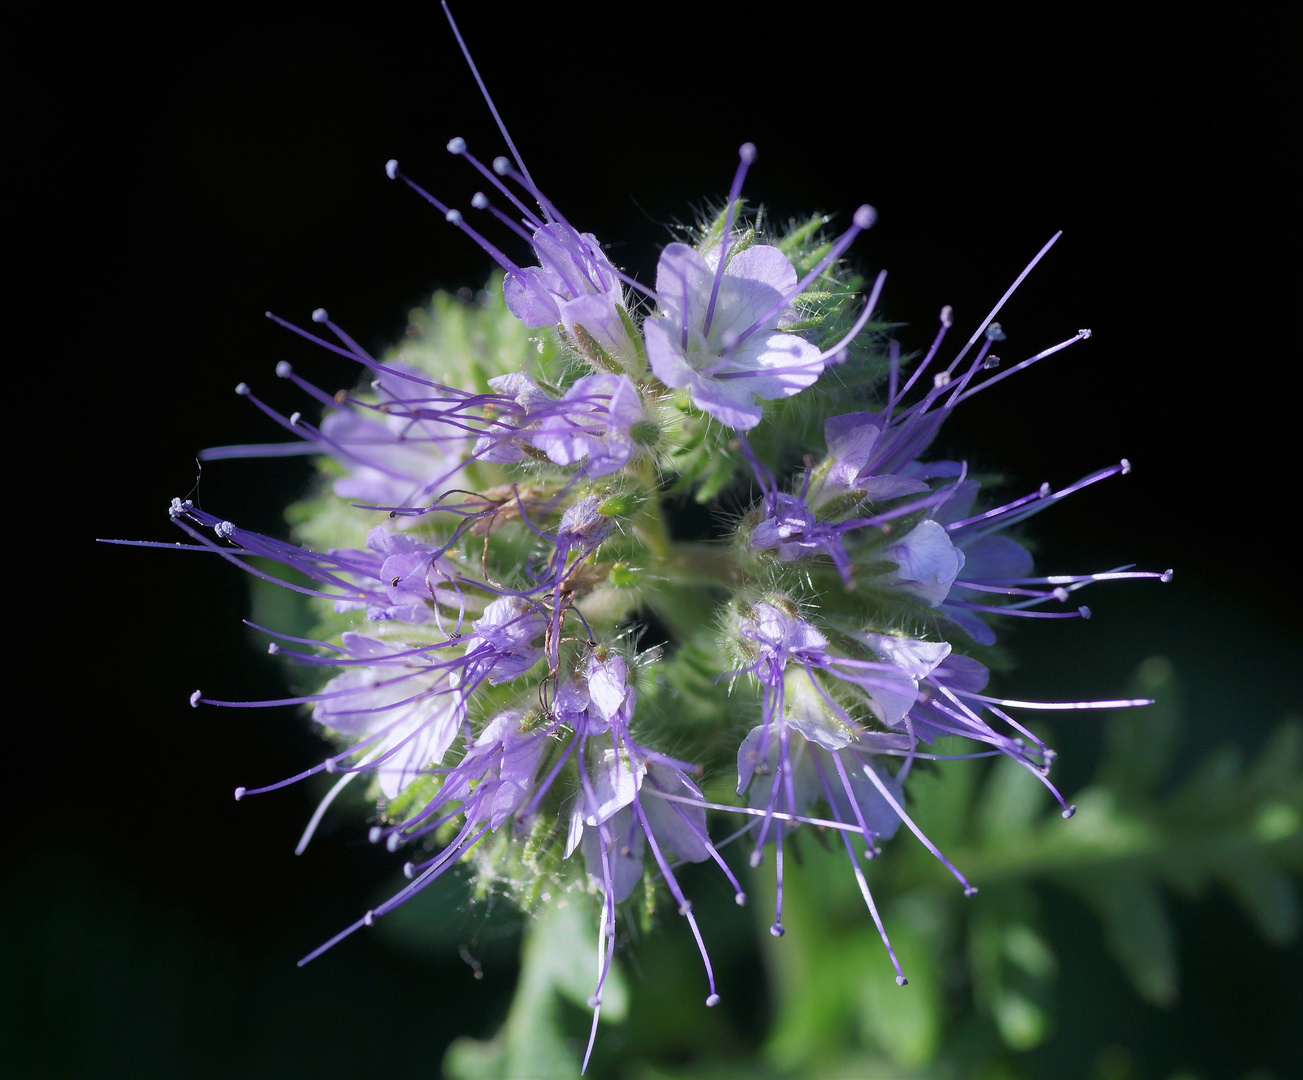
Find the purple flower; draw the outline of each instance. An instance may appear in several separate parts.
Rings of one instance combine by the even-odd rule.
[[[993,377],[1000,302],[944,371],[929,369],[952,321],[947,308],[931,350],[902,384],[898,348],[890,346],[883,408],[825,418],[826,455],[787,492],[752,452],[745,434],[762,421],[764,405],[810,388],[864,328],[882,290],[883,274],[853,321],[834,265],[875,215],[862,205],[844,234],[826,242],[813,219],[774,245],[738,241],[734,227],[753,146],[744,144],[722,217],[703,231],[699,248],[674,242],[661,253],[653,292],[617,272],[592,234],[577,231],[536,186],[503,128],[513,155],[485,168],[458,138],[447,144],[511,203],[506,212],[479,191],[471,201],[530,246],[539,265],[521,267],[450,207],[386,164],[504,269],[503,295],[516,327],[486,305],[475,332],[432,340],[420,355],[449,386],[400,363],[378,363],[320,309],[312,315],[336,340],[289,328],[369,371],[370,390],[330,396],[281,366],[278,370],[328,409],[319,427],[251,400],[304,444],[226,448],[208,457],[311,452],[336,459],[336,494],[396,518],[368,532],[363,549],[332,512],[300,526],[306,536],[338,535],[325,554],[257,535],[177,501],[172,518],[202,549],[345,613],[363,609],[375,635],[346,631],[337,644],[273,633],[272,651],[323,674],[320,692],[276,701],[218,702],[194,692],[191,705],[307,705],[340,744],[322,764],[263,792],[320,771],[342,774],[309,823],[300,851],[333,798],[354,776],[372,772],[385,799],[372,841],[438,845],[403,868],[410,883],[303,961],[402,903],[497,832],[480,868],[531,897],[548,897],[532,877],[548,873],[562,889],[584,881],[602,900],[590,1053],[615,940],[616,905],[663,880],[698,943],[709,985],[708,1006],[719,1001],[706,945],[675,871],[677,862],[716,862],[743,903],[744,893],[707,832],[708,808],[744,815],[757,866],[771,844],[777,874],[774,935],[782,935],[784,834],[807,824],[837,833],[901,984],[905,982],[860,865],[905,825],[971,894],[976,891],[909,817],[903,788],[915,760],[1006,755],[1048,783],[1054,753],[1014,717],[1020,709],[1110,708],[1142,702],[1022,702],[987,694],[988,669],[939,636],[957,625],[980,645],[994,642],[989,615],[1059,618],[1089,613],[1042,610],[1089,583],[1138,573],[1032,577],[1032,558],[1007,530],[1066,494],[1130,467],[1124,462],[1056,492],[1048,488],[985,510],[962,462],[918,460],[954,407],[1003,378],[1089,335],[1087,330]],[[616,648],[643,606],[671,622],[678,649],[664,658],[663,703],[716,647],[721,620],[758,691],[758,718],[737,748],[739,806],[706,802],[695,764],[657,751],[638,729],[633,656]],[[692,491],[707,502],[733,472],[703,414],[733,430],[763,495],[731,550],[681,542],[668,519],[670,492]],[[779,591],[797,579],[828,607],[819,624]],[[552,331],[537,368],[524,364],[524,326]],[[826,557],[864,604],[839,595],[825,568],[778,564]],[[803,336],[810,326],[854,323],[832,348]],[[699,411],[677,427],[658,424],[668,398]],[[624,282],[655,301],[651,316],[626,308]],[[791,447],[804,424],[779,424],[767,447]],[[968,738],[977,751],[942,755],[938,738]],[[705,722],[679,728],[683,740],[710,737]],[[293,571],[280,581],[261,565],[264,557]],[[678,617],[669,609],[708,586]],[[510,875],[489,866],[505,856]],[[507,853],[528,834],[524,854]]]
[[[830,456],[816,470],[806,469],[799,496],[780,492],[772,473],[754,456],[744,435],[738,441],[764,494],[761,518],[749,537],[749,547],[759,550],[772,549],[784,562],[824,552],[833,562],[848,589],[853,587],[853,566],[844,538],[849,531],[870,527],[884,528],[895,518],[924,509],[947,497],[944,493],[904,504],[867,518],[844,520],[844,514],[865,502],[887,501],[932,490],[924,480],[901,476],[866,477],[861,473],[881,430],[859,418],[867,414],[832,418],[825,427]],[[884,558],[907,563],[886,584],[916,582],[913,573],[923,573],[922,589],[913,589],[914,593],[936,593],[937,574],[944,571],[934,539],[921,534],[892,546],[899,551],[884,553]],[[817,514],[821,510],[843,520],[821,520]]]
[[[453,675],[456,665],[432,660],[429,653],[347,632],[341,642],[355,666],[332,679],[316,697],[312,717],[335,732],[359,741],[353,752],[364,751],[363,765],[376,773],[384,796],[395,799],[427,766],[441,761],[465,719],[465,697]]]
[[[718,247],[708,254],[714,263],[684,243],[672,243],[662,252],[657,271],[658,315],[644,320],[643,329],[651,371],[667,386],[688,391],[693,404],[735,430],[749,430],[761,421],[762,409],[755,399],[771,400],[791,396],[816,382],[828,359],[814,344],[781,329],[795,320],[790,306],[797,293],[797,275],[791,263],[776,247],[752,245],[728,259],[716,288],[716,267],[723,254]]]
[[[446,774],[436,797],[401,824],[379,832],[388,838],[390,849],[430,834],[448,819],[449,815],[438,812],[455,805],[467,828],[484,824],[493,832],[523,808],[534,789],[534,779],[548,746],[548,737],[554,725],[534,723],[526,730],[521,725],[532,715],[521,709],[510,709],[493,717],[465,753],[461,761]],[[424,868],[411,866],[406,873],[411,877]]]
[[[917,478],[889,474],[879,475],[871,472],[874,452],[880,441],[882,429],[874,413],[862,412],[829,417],[824,426],[828,460],[811,500],[822,504],[837,496],[853,492],[857,502],[879,502],[929,490],[927,483]]]
[[[643,874],[643,860],[648,851],[696,939],[709,981],[708,1006],[718,1002],[711,963],[689,902],[680,888],[670,862],[674,859],[698,862],[713,858],[732,883],[738,903],[746,901],[744,892],[707,835],[704,796],[687,775],[692,766],[637,744],[629,730],[637,698],[622,654],[600,648],[589,654],[584,680],[572,682],[557,695],[556,714],[574,730],[578,749],[579,789],[572,804],[565,857],[582,847],[589,878],[604,896],[600,955],[607,958],[614,935],[615,904],[627,898]],[[595,1028],[606,964],[601,959],[598,989],[593,998]]]
[[[488,604],[482,617],[473,624],[473,634],[466,640],[466,658],[468,666],[493,684],[511,680],[525,673],[543,656],[543,647],[535,642],[547,632],[548,618],[542,611],[519,596],[505,595]]]
[[[558,465],[567,466],[586,459],[585,471],[592,478],[616,472],[628,462],[636,449],[632,428],[646,419],[642,400],[633,382],[627,375],[597,374],[580,378],[570,387],[551,413],[542,420],[530,441]]]
[[[764,513],[748,539],[749,547],[755,550],[772,549],[780,560],[789,561],[824,553],[831,559],[849,590],[853,585],[851,560],[844,543],[844,534],[858,523],[843,525],[819,520],[814,509],[807,500],[809,473],[800,496],[781,493],[774,484],[772,476],[751,457],[752,464],[765,492],[762,508]]]
[[[636,352],[629,336],[621,280],[592,233],[580,233],[565,223],[548,223],[536,229],[532,241],[540,266],[510,269],[504,281],[504,294],[508,308],[528,328],[560,325],[583,350],[586,341],[594,343],[609,357],[628,356]]]
[[[532,428],[536,426],[538,419],[554,401],[530,376],[521,371],[489,379],[489,385],[510,402],[492,411],[505,413],[508,419],[504,422],[490,424],[475,443],[474,454],[477,459],[489,462],[508,463],[524,460],[527,456],[526,445],[532,445]]]
[[[748,792],[750,807],[764,808],[782,804],[789,814],[799,817],[813,813],[820,800],[831,809],[834,821],[855,825],[867,840],[890,840],[902,822],[895,808],[905,802],[900,778],[891,775],[873,756],[884,748],[906,749],[907,737],[878,735],[852,740],[838,725],[829,723],[829,715],[813,690],[798,690],[789,699],[785,728],[802,736],[800,741],[790,740],[784,752],[781,739],[770,739],[766,763],[761,767],[765,738],[763,724],[752,729],[738,749],[738,793]],[[843,751],[851,761],[846,784],[830,784],[827,779],[838,771],[833,755]],[[775,788],[786,784],[790,773],[794,796],[789,804]]]
[[[816,532],[816,518],[814,512],[802,497],[775,492],[772,499],[766,501],[767,514],[755,528],[750,537],[750,546],[757,549],[776,548],[780,559],[791,560],[823,548]]]
[[[557,540],[558,554],[579,550],[586,554],[594,550],[610,533],[614,527],[612,519],[602,512],[602,501],[597,495],[588,495],[572,504],[562,515],[559,525]],[[564,556],[559,561],[564,562]]]
[[[894,586],[934,607],[942,604],[964,564],[964,555],[951,541],[944,527],[930,519],[924,519],[900,540],[881,550],[881,557],[897,565],[882,578],[883,583]]]
[[[351,408],[329,412],[320,425],[320,439],[326,450],[348,467],[349,474],[334,481],[335,494],[362,504],[387,507],[413,505],[425,492],[429,484],[449,475],[456,466],[468,441],[466,429],[437,420],[432,409],[423,416],[421,406],[435,403],[435,392],[427,376],[399,362],[392,362],[381,371],[372,386],[379,399],[379,408]]]
[[[1043,619],[1090,617],[1090,609],[1083,605],[1065,610],[1041,610],[1047,603],[1067,604],[1072,593],[1092,582],[1142,578],[1169,581],[1173,572],[1137,572],[1126,566],[1095,574],[1032,576],[1033,559],[1020,543],[1001,533],[1071,494],[1108,477],[1129,473],[1130,463],[1124,459],[1119,464],[1097,471],[1057,491],[1046,482],[1036,491],[984,511],[972,512],[979,487],[975,482],[961,480],[951,485],[954,495],[936,509],[935,516],[964,557],[962,569],[942,607],[943,614],[981,645],[994,644],[995,633],[982,616],[994,614]]]
[[[533,790],[535,776],[548,746],[548,736],[556,725],[523,726],[528,714],[518,708],[494,716],[457,765],[446,771],[437,795],[399,825],[372,827],[370,837],[374,844],[384,840],[389,850],[427,836],[460,816],[463,821],[454,838],[434,857],[419,863],[407,862],[403,872],[411,883],[300,960],[299,967],[308,963],[363,926],[372,925],[377,918],[397,908],[468,854],[489,831],[496,831],[509,819],[523,825],[527,813],[523,804]],[[309,833],[333,795],[332,791],[309,827]]]
[[[171,520],[203,546],[255,576],[306,595],[334,601],[337,613],[365,609],[369,621],[397,621],[419,624],[438,619],[437,605],[464,612],[468,605],[480,602],[464,596],[461,588],[478,584],[463,577],[442,555],[442,551],[405,534],[392,533],[382,525],[368,531],[366,550],[334,549],[324,554],[247,530],[198,509],[189,501],[173,500]],[[319,584],[320,588],[312,588],[274,577],[246,560],[250,555],[273,560]],[[225,545],[217,543],[195,530],[192,525],[208,526]]]
[[[910,822],[903,808],[902,771],[893,777],[873,756],[887,750],[908,751],[911,738],[868,731],[835,703],[817,681],[813,669],[830,667],[834,662],[827,649],[828,639],[792,609],[761,601],[739,625],[740,636],[751,645],[754,661],[748,669],[762,685],[762,723],[747,735],[738,750],[739,795],[748,790],[751,812],[761,818],[753,827],[756,837],[751,863],[759,866],[766,841],[775,843],[777,898],[772,934],[782,936],[783,837],[785,830],[810,821],[839,830],[857,881],[902,985],[906,981],[879,917],[850,837],[858,832],[870,857],[877,853],[876,841],[893,835],[900,821]],[[810,816],[818,803],[826,805],[829,818]],[[787,672],[792,661],[797,670]]]
[[[698,943],[709,981],[708,1006],[718,1003],[711,964],[691,905],[679,887],[670,861],[714,859],[730,880],[739,904],[746,900],[737,881],[710,840],[706,828],[704,796],[687,775],[688,765],[640,746],[628,732],[637,700],[623,655],[601,647],[589,653],[581,675],[563,685],[546,715],[511,709],[494,717],[457,765],[447,771],[438,794],[400,825],[372,829],[373,842],[386,837],[389,848],[428,835],[459,815],[463,822],[455,838],[433,859],[404,867],[412,883],[307,956],[301,963],[310,961],[346,936],[403,903],[510,819],[525,826],[566,762],[573,757],[578,766],[578,786],[573,796],[565,857],[582,848],[590,879],[604,896],[599,949],[597,988],[591,999],[594,1035],[615,935],[615,904],[627,898],[643,875],[643,860],[649,852]],[[566,731],[555,760],[541,780],[536,778],[549,750]]]
[[[777,603],[757,601],[737,625],[743,648],[753,662],[742,670],[753,675],[765,690],[764,727],[782,715],[782,703],[787,692],[786,674],[790,664],[804,671],[811,686],[820,687],[813,673],[820,670],[857,688],[858,697],[879,722],[890,727],[909,709],[917,694],[917,679],[894,663],[870,663],[834,654],[827,637],[804,618],[787,601],[776,599]],[[820,722],[835,725],[846,732],[848,740],[865,734],[865,724],[824,694],[827,715]],[[827,740],[810,736],[822,744]]]
[[[447,583],[456,581],[459,574],[438,548],[405,534],[392,532],[384,526],[376,526],[367,533],[366,551],[330,551],[332,557],[352,557],[356,562],[366,561],[369,574],[355,578],[366,592],[372,593],[365,599],[340,599],[335,602],[335,612],[343,612],[364,608],[369,621],[395,620],[415,624],[427,623],[437,618],[434,605],[439,604],[456,608],[464,603],[464,598]],[[375,596],[376,584],[381,592]]]
[[[752,642],[755,646],[743,646],[755,659],[754,674],[767,686],[778,678],[790,659],[795,658],[801,663],[821,662],[827,658],[828,639],[786,603],[781,607],[766,601],[760,601],[753,605],[749,613],[740,623],[739,632],[744,642]]]
[[[1054,753],[1005,710],[1009,708],[1064,709],[1117,707],[1137,702],[1084,702],[1050,703],[1015,702],[983,695],[989,672],[980,662],[952,651],[951,644],[871,632],[848,633],[845,639],[868,649],[876,661],[835,652],[826,637],[787,605],[758,602],[737,628],[753,663],[742,670],[755,676],[763,688],[762,725],[748,736],[746,755],[738,757],[741,769],[739,791],[744,789],[757,762],[769,760],[772,738],[781,741],[792,728],[826,752],[851,748],[861,752],[906,757],[904,775],[920,741],[928,744],[941,735],[955,735],[981,742],[1034,772],[1066,810],[1070,809],[1047,778]],[[1014,734],[997,731],[985,717],[987,710]],[[825,683],[828,678],[842,684],[835,695]]]
[[[559,400],[550,396],[527,374],[518,372],[489,379],[491,387],[512,401],[513,408],[499,410],[506,414],[501,422],[491,423],[475,444],[474,453],[481,460],[508,464],[544,454],[557,465],[568,466],[587,459],[586,474],[594,477],[616,472],[628,462],[636,448],[632,428],[647,419],[640,394],[629,376],[602,374],[580,377]]]

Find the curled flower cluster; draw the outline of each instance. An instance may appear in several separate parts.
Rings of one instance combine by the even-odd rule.
[[[280,412],[242,384],[238,389],[322,462],[323,492],[299,509],[297,543],[256,534],[176,499],[170,518],[196,545],[309,599],[321,622],[315,638],[289,637],[268,628],[271,651],[319,675],[317,692],[270,702],[233,702],[195,692],[193,706],[307,706],[336,749],[312,770],[236,796],[264,793],[322,771],[338,777],[305,831],[300,851],[341,788],[361,777],[378,801],[372,841],[410,852],[407,886],[304,959],[387,913],[456,864],[470,862],[486,884],[536,904],[541,879],[601,896],[598,970],[592,1002],[595,1033],[620,905],[637,891],[669,893],[701,948],[711,1006],[719,1000],[703,931],[675,873],[681,862],[714,862],[741,904],[746,895],[711,828],[731,815],[755,868],[771,847],[778,886],[772,933],[782,935],[783,841],[798,829],[835,830],[901,983],[905,983],[860,864],[905,825],[971,893],[977,891],[909,816],[907,779],[915,760],[951,757],[933,746],[943,736],[970,740],[968,756],[1006,755],[1035,775],[1071,814],[1049,777],[1054,754],[1017,716],[1025,710],[1112,708],[1142,701],[1037,703],[1007,700],[987,692],[989,651],[1008,618],[1087,618],[1073,594],[1094,581],[1171,575],[1122,569],[1046,577],[1011,532],[1025,519],[1087,485],[1129,471],[1126,460],[1065,487],[992,500],[962,462],[929,460],[926,449],[953,409],[1011,374],[1090,336],[1085,329],[1002,370],[991,348],[1006,335],[995,318],[1012,288],[942,367],[953,313],[943,308],[935,341],[912,367],[870,322],[885,275],[862,296],[842,257],[876,215],[860,206],[845,233],[825,239],[821,217],[772,236],[742,213],[741,188],[756,151],[745,144],[723,211],[689,242],[666,246],[649,289],[615,267],[595,237],[570,224],[511,157],[484,165],[456,138],[447,145],[490,185],[472,200],[500,245],[389,162],[386,172],[415,190],[496,261],[504,276],[472,306],[439,297],[401,348],[376,360],[319,309],[310,328],[275,320],[320,347],[359,362],[369,378],[356,392],[326,393],[282,362],[276,373],[325,406],[320,424]],[[753,501],[723,541],[676,538],[672,506],[688,494],[708,503],[724,490]],[[278,444],[209,450],[208,459],[287,452]]]

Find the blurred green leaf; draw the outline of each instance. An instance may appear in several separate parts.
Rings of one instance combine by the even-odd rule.
[[[1275,945],[1286,945],[1297,936],[1300,921],[1299,902],[1296,885],[1286,874],[1260,861],[1245,858],[1236,865],[1227,867],[1220,876],[1225,885],[1254,922],[1264,938]]]
[[[1075,882],[1076,889],[1087,901],[1101,920],[1109,950],[1126,971],[1139,995],[1145,1000],[1161,1006],[1171,1006],[1177,999],[1177,964],[1174,934],[1159,886],[1136,875],[1112,874],[1102,878],[1084,875]]]
[[[1287,719],[1275,732],[1256,758],[1247,780],[1248,788],[1256,794],[1267,795],[1292,793],[1294,806],[1299,807],[1299,796],[1303,794],[1303,724],[1295,719]]]
[[[1011,759],[1002,757],[991,768],[977,805],[977,823],[979,835],[985,843],[1013,843],[1032,828],[1050,801],[1049,793],[1038,777]]]
[[[1026,1046],[1038,1033],[1039,980],[1047,967],[1035,948],[1009,951],[1002,943],[1035,941],[1035,927],[1011,908],[990,905],[991,891],[1038,879],[1056,882],[1079,894],[1102,921],[1109,948],[1145,1001],[1170,1005],[1177,997],[1176,941],[1164,909],[1163,886],[1195,896],[1211,881],[1223,882],[1269,942],[1286,943],[1297,935],[1301,916],[1295,875],[1303,866],[1303,727],[1294,721],[1285,722],[1246,770],[1240,749],[1228,745],[1212,751],[1167,795],[1168,773],[1180,731],[1180,689],[1171,664],[1153,657],[1139,668],[1127,695],[1155,698],[1155,705],[1118,711],[1107,723],[1107,751],[1091,785],[1076,794],[1078,813],[1069,823],[1044,810],[1052,804],[1038,778],[1008,759],[998,759],[977,783],[978,772],[947,769],[943,778],[927,774],[912,778],[909,790],[916,819],[970,880],[987,890],[967,914],[970,969],[974,992],[1011,1047]],[[949,885],[946,869],[919,847],[904,851],[891,863],[897,885],[931,881],[938,889]]]
[[[985,895],[983,905],[968,912],[968,957],[975,1001],[994,1022],[1003,1042],[1012,1049],[1028,1050],[1046,1040],[1052,1028],[1053,981],[1057,973],[1057,961],[1049,946],[1029,922],[1035,908],[1034,896],[1021,885]]]
[[[1165,657],[1151,657],[1141,664],[1128,690],[1133,696],[1153,698],[1154,704],[1146,707],[1119,710],[1111,716],[1105,728],[1106,754],[1095,782],[1113,790],[1124,803],[1152,795],[1166,777],[1173,754],[1180,741],[1181,694],[1177,686],[1173,665]]]
[[[1007,990],[1001,993],[994,1006],[993,1014],[1003,1039],[1012,1049],[1023,1050],[1031,1049],[1044,1041],[1050,1030],[1050,1020],[1046,1010],[1017,991]]]
[[[599,920],[594,906],[586,897],[560,896],[540,906],[538,917],[527,925],[522,953],[522,969],[508,1017],[497,1035],[487,1042],[463,1037],[450,1046],[444,1060],[444,1073],[453,1080],[516,1080],[523,1077],[572,1080],[579,1075],[581,1053],[563,1032],[559,997],[585,1009],[596,984],[596,928]],[[627,992],[618,968],[612,963],[602,994],[602,1018],[619,1023],[627,1014]]]
[[[1026,923],[1012,923],[1005,928],[1002,943],[1003,954],[1009,961],[1031,976],[1043,979],[1051,977],[1057,971],[1057,961],[1053,952],[1043,938]]]
[[[942,1028],[940,986],[936,961],[926,944],[905,921],[895,920],[888,929],[891,943],[911,982],[902,987],[879,973],[880,959],[866,970],[854,970],[858,966],[850,956],[845,958],[853,965],[846,981],[859,984],[858,1006],[861,1032],[897,1065],[906,1068],[918,1068],[929,1063],[936,1054]],[[864,946],[882,948],[877,935],[862,934]]]
[[[1237,746],[1225,745],[1210,752],[1180,785],[1165,807],[1167,820],[1188,823],[1225,820],[1236,807],[1243,774],[1243,754]]]
[[[764,1055],[777,1070],[798,1075],[856,1075],[839,1071],[851,1055],[876,1048],[897,1068],[908,1070],[928,1064],[937,1052],[942,1027],[940,980],[932,942],[924,931],[932,918],[926,907],[887,916],[892,945],[911,982],[902,988],[895,983],[895,973],[873,921],[866,914],[842,845],[834,840],[826,850],[807,844],[802,846],[799,869],[790,865],[784,876],[783,922],[787,933],[778,941],[765,932],[766,954],[775,989],[775,1016]],[[772,920],[775,899],[773,868],[757,874],[753,903],[766,928]],[[888,1075],[879,1064],[871,1075]]]

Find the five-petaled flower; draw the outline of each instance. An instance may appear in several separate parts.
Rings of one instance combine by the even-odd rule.
[[[796,319],[791,307],[796,292],[797,274],[790,261],[775,246],[753,245],[731,256],[719,274],[717,265],[726,253],[715,247],[704,255],[683,243],[672,243],[665,248],[658,264],[656,286],[660,314],[647,318],[643,324],[649,367],[666,386],[687,391],[693,404],[732,429],[749,430],[759,423],[764,412],[755,399],[771,400],[793,396],[814,383],[822,372],[827,358],[807,339],[782,329]]]

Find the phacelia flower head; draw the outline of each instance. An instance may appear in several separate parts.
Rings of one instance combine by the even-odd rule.
[[[909,815],[913,763],[1002,754],[1035,775],[1072,812],[1049,778],[1055,752],[1018,717],[1028,710],[1116,708],[1145,701],[1019,702],[991,692],[987,652],[1006,620],[1087,617],[1072,594],[1097,581],[1172,576],[1127,567],[1063,576],[1038,572],[1018,530],[1034,515],[1087,486],[1131,470],[1125,459],[1066,486],[994,498],[963,462],[926,457],[939,428],[955,408],[1004,379],[1091,336],[1084,330],[1002,369],[991,348],[1015,337],[994,320],[1007,298],[1055,242],[1046,245],[947,363],[940,358],[955,317],[946,307],[927,353],[911,368],[868,322],[885,283],[880,273],[865,295],[842,261],[875,212],[862,205],[839,236],[823,237],[819,218],[773,233],[743,214],[741,189],[756,148],[744,144],[722,214],[692,239],[668,244],[657,258],[654,289],[613,263],[596,236],[571,223],[538,188],[502,127],[510,154],[484,166],[458,137],[447,148],[487,181],[470,206],[486,215],[484,232],[389,161],[385,171],[411,188],[492,259],[503,276],[469,306],[438,296],[401,349],[375,358],[318,308],[309,327],[275,319],[313,346],[356,361],[364,376],[356,392],[327,394],[282,361],[276,373],[324,408],[319,424],[238,388],[296,442],[213,449],[206,458],[310,453],[322,464],[319,493],[293,509],[294,539],[266,537],[178,499],[168,513],[188,543],[300,598],[306,633],[259,628],[313,690],[272,701],[238,702],[194,692],[192,706],[302,708],[332,744],[316,767],[236,796],[265,793],[321,772],[338,775],[301,838],[300,852],[345,783],[367,783],[376,806],[370,839],[407,854],[405,887],[305,957],[305,962],[404,902],[456,864],[527,908],[590,893],[600,927],[590,1053],[616,948],[618,907],[635,899],[650,913],[664,894],[689,924],[705,966],[708,1005],[720,1000],[702,928],[677,874],[682,863],[715,863],[740,904],[746,896],[725,840],[730,820],[753,869],[772,856],[778,885],[772,932],[781,936],[785,842],[795,830],[835,831],[900,983],[906,983],[861,865],[904,829],[946,866],[967,895],[977,891]],[[728,545],[700,543],[672,518],[684,495],[709,504],[750,484],[754,499]],[[709,801],[703,791],[736,768],[736,800]],[[861,372],[832,391],[825,371]],[[801,394],[802,411],[764,406]],[[937,740],[957,737],[972,749],[958,754]],[[649,628],[668,640],[643,648]]]

